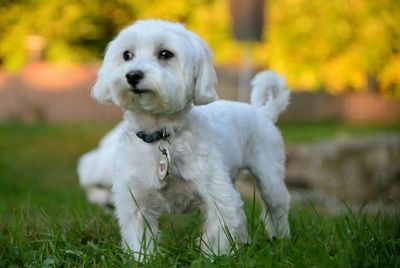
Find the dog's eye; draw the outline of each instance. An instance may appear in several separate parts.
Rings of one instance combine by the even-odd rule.
[[[132,59],[134,56],[134,54],[130,51],[126,50],[128,51],[124,51],[123,53],[123,57],[124,61],[128,61]]]
[[[167,50],[162,50],[159,54],[158,58],[161,60],[168,60],[172,58],[173,56],[174,58],[174,54],[171,52]]]

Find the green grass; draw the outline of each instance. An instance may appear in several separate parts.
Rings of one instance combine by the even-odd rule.
[[[308,123],[304,122],[294,123],[283,123],[278,123],[278,125],[281,130],[286,141],[290,143],[299,142],[309,142],[321,139],[333,138],[337,136],[362,136],[383,133],[400,133],[400,122],[389,124],[352,124],[347,124],[336,122],[326,122]]]
[[[0,124],[0,267],[122,267],[143,266],[134,262],[131,256],[120,250],[120,240],[118,226],[113,216],[105,213],[100,209],[87,203],[83,192],[79,187],[75,169],[77,160],[81,154],[93,148],[111,125],[97,124],[74,124],[70,125],[28,124],[10,122]],[[212,261],[201,254],[195,238],[200,234],[201,215],[198,211],[188,215],[162,216],[161,223],[163,235],[159,248],[162,254],[154,256],[145,267],[335,267],[400,267],[400,226],[398,218],[388,215],[363,215],[355,214],[350,211],[346,215],[334,216],[324,215],[311,208],[292,208],[290,215],[290,222],[292,229],[292,237],[288,240],[270,240],[261,227],[253,209],[258,212],[258,206],[254,207],[252,201],[247,201],[245,205],[252,242],[239,248],[235,255],[217,257]],[[320,138],[331,137],[343,132],[355,135],[378,133],[384,131],[399,131],[399,125],[381,126],[346,126],[330,123],[319,124],[285,124],[281,125],[286,142],[310,141]]]

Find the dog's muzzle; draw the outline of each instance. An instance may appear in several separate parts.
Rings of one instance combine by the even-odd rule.
[[[135,71],[129,71],[126,75],[127,82],[132,86],[132,92],[136,94],[140,94],[148,92],[150,90],[145,89],[141,89],[137,88],[137,84],[144,78],[144,74],[142,71],[138,70],[133,70]]]
[[[134,70],[136,71],[129,71],[126,75],[127,81],[132,87],[136,87],[137,84],[144,78],[144,74],[143,72],[139,70]]]

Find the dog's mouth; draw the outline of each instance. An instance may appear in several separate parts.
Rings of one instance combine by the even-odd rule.
[[[144,94],[151,92],[151,91],[150,89],[146,89],[132,88],[131,91],[132,92],[135,94],[139,95]]]

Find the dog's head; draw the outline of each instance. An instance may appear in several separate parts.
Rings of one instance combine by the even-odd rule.
[[[92,94],[99,103],[114,103],[124,109],[160,114],[165,113],[169,114],[180,111],[192,103],[196,105],[208,104],[218,98],[215,91],[216,77],[212,64],[210,52],[206,44],[195,34],[187,30],[180,24],[156,20],[145,20],[137,22],[121,31],[117,37],[108,44],[103,63],[99,70],[97,80],[92,90]]]

